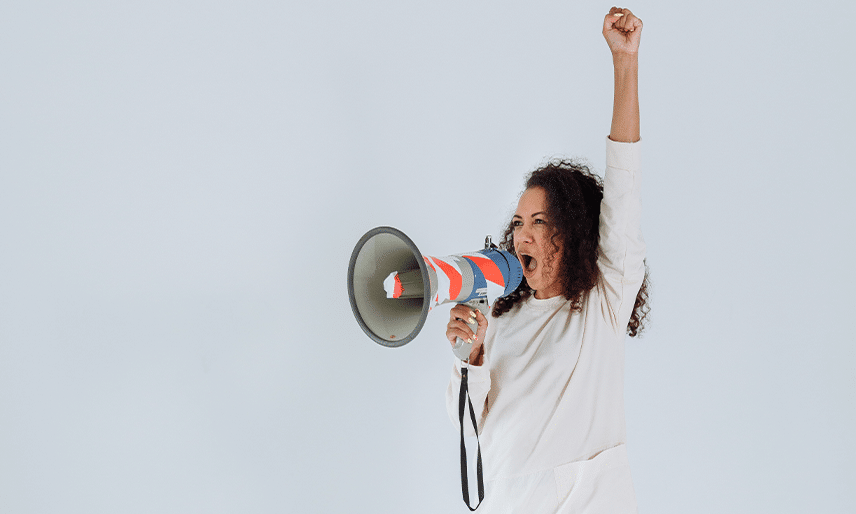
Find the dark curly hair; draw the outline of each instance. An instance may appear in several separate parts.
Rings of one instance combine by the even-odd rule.
[[[584,296],[597,284],[601,274],[597,265],[598,250],[600,205],[603,195],[603,185],[601,179],[590,171],[589,167],[580,162],[555,159],[529,174],[526,179],[525,188],[540,187],[546,191],[548,221],[555,230],[551,242],[557,251],[562,247],[561,268],[558,275],[564,286],[563,296],[571,301],[572,310],[580,310]],[[645,320],[650,310],[648,302],[648,268],[646,263],[643,283],[637,295],[627,331],[631,337],[640,334],[645,327]],[[498,317],[509,311],[514,305],[530,296],[533,292],[524,277],[521,284],[513,293],[496,301],[492,311],[493,317]],[[516,256],[513,241],[514,226],[509,223],[498,246]],[[556,240],[563,242],[560,247]]]

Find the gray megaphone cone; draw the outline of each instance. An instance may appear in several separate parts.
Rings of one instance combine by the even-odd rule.
[[[377,227],[366,233],[358,242],[352,253],[348,270],[348,293],[353,313],[363,331],[377,343],[390,347],[402,346],[413,339],[420,332],[430,309],[431,286],[428,267],[416,245],[401,231],[391,227]],[[414,298],[389,298],[384,288],[384,281],[392,272],[419,270],[422,284],[422,295]]]

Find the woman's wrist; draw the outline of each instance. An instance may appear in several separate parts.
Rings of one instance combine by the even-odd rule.
[[[625,70],[638,70],[638,53],[615,53],[612,55],[613,59],[613,64],[616,71]]]
[[[484,348],[483,344],[478,346],[478,351],[473,351],[470,356],[469,363],[474,366],[483,366]]]

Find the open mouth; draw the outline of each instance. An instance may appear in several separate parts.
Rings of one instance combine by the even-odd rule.
[[[521,263],[525,270],[532,271],[536,269],[537,265],[537,261],[532,256],[525,254],[520,254]]]

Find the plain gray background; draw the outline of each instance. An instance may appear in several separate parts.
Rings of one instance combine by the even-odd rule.
[[[525,173],[552,156],[583,156],[601,173],[611,111],[612,61],[600,31],[610,4],[587,2],[388,1],[252,2],[68,2],[6,0],[0,7],[0,511],[7,513],[256,513],[309,512],[410,513],[467,512],[460,499],[456,429],[446,416],[443,398],[453,359],[443,336],[447,309],[437,309],[415,342],[393,351],[374,344],[361,332],[350,311],[344,284],[348,259],[357,239],[373,226],[392,225],[406,232],[429,255],[479,250],[486,233],[498,236],[513,210]],[[641,1],[629,6],[644,20],[640,78],[644,172],[644,226],[652,283],[653,323],[645,338],[627,341],[626,392],[629,451],[641,513],[856,512],[856,384],[853,171],[854,114],[853,2]]]

